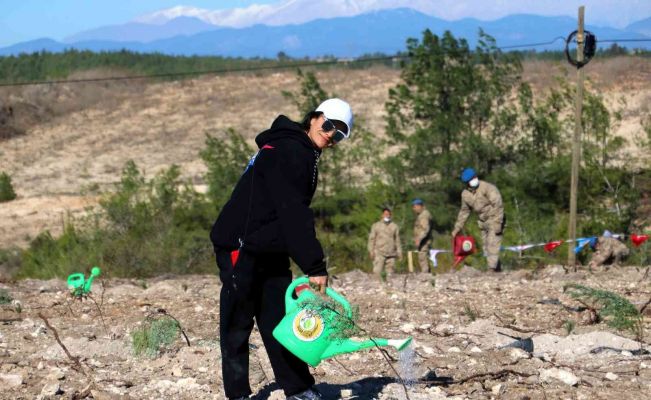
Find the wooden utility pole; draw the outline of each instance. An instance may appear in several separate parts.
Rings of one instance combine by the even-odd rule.
[[[570,195],[570,212],[568,232],[572,244],[576,239],[577,211],[577,200],[578,182],[581,151],[582,120],[581,122],[583,97],[584,77],[583,68],[577,67],[577,84],[575,104],[575,129],[573,137],[572,148],[571,182]],[[585,6],[580,6],[578,12],[578,30],[576,38],[577,44],[577,62],[581,63],[584,59],[584,45],[585,41],[584,28],[584,16]],[[570,245],[568,248],[568,266],[576,268],[576,261],[575,257],[574,246]]]

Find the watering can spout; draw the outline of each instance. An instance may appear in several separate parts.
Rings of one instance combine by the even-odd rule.
[[[407,347],[413,338],[409,337],[405,339],[394,339],[374,338],[369,340],[359,341],[350,339],[338,341],[334,341],[324,352],[322,358],[327,358],[341,354],[348,353],[376,346],[391,346],[400,351]]]

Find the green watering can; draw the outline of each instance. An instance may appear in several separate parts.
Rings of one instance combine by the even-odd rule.
[[[317,366],[323,359],[376,346],[392,346],[401,351],[412,341],[411,337],[399,340],[375,338],[371,340],[359,341],[348,339],[333,338],[336,328],[330,326],[335,318],[342,318],[334,311],[327,308],[317,310],[315,304],[318,304],[318,296],[309,287],[309,279],[304,276],[293,281],[288,288],[285,295],[286,315],[274,330],[273,335],[281,344],[297,357],[313,367]],[[348,319],[353,317],[350,305],[344,297],[330,288],[326,288],[326,294],[341,305]],[[305,290],[300,290],[297,300],[293,298],[293,292],[299,285],[308,285]]]
[[[95,266],[91,269],[91,274],[86,281],[83,273],[74,273],[68,276],[67,281],[68,286],[74,296],[79,296],[86,295],[91,292],[91,287],[93,279],[100,274],[101,271],[99,267]]]

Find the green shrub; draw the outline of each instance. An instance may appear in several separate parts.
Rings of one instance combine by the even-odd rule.
[[[576,324],[574,320],[567,320],[563,323],[563,327],[565,330],[567,335],[569,335],[574,331]]]
[[[180,327],[177,321],[167,316],[144,321],[142,326],[135,330],[131,333],[133,353],[137,356],[144,355],[153,358],[157,356],[161,350],[173,343],[180,334]]]
[[[121,180],[114,193],[108,194],[100,201],[101,210],[83,219],[66,221],[63,234],[56,239],[47,231],[42,233],[30,243],[29,247],[23,254],[18,277],[34,277],[44,279],[55,277],[64,277],[73,272],[82,272],[90,265],[98,265],[115,277],[145,277],[167,273],[205,273],[214,271],[213,251],[207,234],[215,217],[215,211],[204,197],[179,180],[179,168],[173,166],[150,180],[146,180],[133,161],[124,167]]]
[[[13,200],[16,198],[16,193],[15,193],[12,185],[10,176],[4,172],[0,172],[0,202],[5,202]]]
[[[13,299],[7,290],[3,288],[0,288],[0,304],[8,304],[12,302],[14,300]]]
[[[635,335],[637,340],[643,339],[643,331],[644,327],[642,317],[640,313],[635,306],[626,299],[614,293],[604,290],[592,288],[577,284],[569,284],[564,286],[564,290],[573,298],[578,300],[588,307],[596,311],[599,319],[605,320],[608,326],[618,330],[627,330],[631,332]]]

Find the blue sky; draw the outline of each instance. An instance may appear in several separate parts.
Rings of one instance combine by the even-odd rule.
[[[140,15],[155,11],[180,5],[184,5],[210,9],[224,9],[244,7],[254,4],[265,4],[274,3],[279,0],[99,0],[0,0],[0,46],[5,46],[19,42],[43,37],[47,37],[58,40],[77,32],[106,25],[122,24]]]
[[[108,25],[123,24],[139,16],[163,9],[181,5],[190,6],[214,10],[246,7],[255,4],[265,4],[278,3],[284,0],[0,0],[0,47],[44,37],[59,40],[82,31]],[[545,15],[561,15],[576,16],[577,5],[586,4],[586,17],[589,24],[610,26],[622,28],[632,22],[651,16],[651,0],[458,0],[430,0],[439,11],[437,16],[446,19],[458,19],[466,17],[472,17],[480,19],[495,19],[509,14],[526,13]]]

